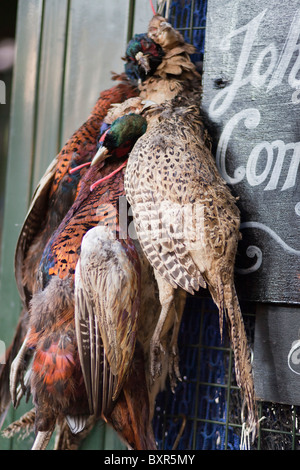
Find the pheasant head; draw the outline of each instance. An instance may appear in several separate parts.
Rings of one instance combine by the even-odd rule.
[[[97,162],[105,160],[108,156],[120,158],[124,157],[130,152],[138,138],[142,136],[146,132],[147,126],[147,122],[145,118],[139,114],[131,113],[116,119],[112,124],[102,135],[99,142],[100,146],[98,151],[92,161],[92,166]]]
[[[125,71],[129,79],[135,82],[140,80],[143,81],[154,73],[161,61],[164,54],[162,49],[159,44],[157,44],[146,34],[136,34],[129,42],[127,46],[125,57],[122,59],[126,61]]]

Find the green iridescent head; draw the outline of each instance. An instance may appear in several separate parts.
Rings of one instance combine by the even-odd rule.
[[[103,160],[109,156],[121,158],[129,153],[138,139],[140,137],[146,132],[147,126],[147,121],[142,115],[131,113],[116,119],[111,125],[109,129],[104,132],[100,139],[100,147],[92,162],[94,164],[99,161]]]

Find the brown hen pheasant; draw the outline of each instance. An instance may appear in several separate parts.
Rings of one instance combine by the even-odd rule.
[[[213,298],[219,309],[221,336],[223,331],[223,314],[227,319],[234,356],[237,384],[241,387],[248,410],[247,420],[251,431],[255,428],[257,421],[253,379],[248,345],[241,312],[234,284],[234,267],[237,245],[240,238],[239,228],[240,216],[235,200],[226,184],[219,174],[212,154],[205,144],[205,129],[198,106],[191,104],[190,98],[178,97],[159,106],[153,105],[147,116],[147,131],[136,143],[130,155],[125,176],[125,191],[133,212],[137,234],[143,250],[153,267],[158,282],[162,309],[156,329],[152,339],[152,375],[160,374],[161,338],[170,327],[173,331],[173,337],[169,346],[174,357],[174,372],[178,374],[177,353],[177,338],[180,319],[175,313],[173,306],[174,291],[178,286],[191,293],[207,285]]]
[[[161,366],[161,352],[164,348],[161,342],[167,331],[172,330],[172,338],[169,347],[173,363],[171,367],[171,382],[179,375],[177,348],[177,339],[181,317],[174,311],[174,291],[178,286],[191,293],[207,285],[220,312],[220,329],[222,334],[224,312],[228,321],[230,337],[234,352],[237,382],[243,392],[248,411],[248,428],[255,434],[257,415],[249,350],[242,317],[234,285],[234,264],[239,235],[240,214],[234,199],[224,181],[219,174],[210,150],[210,140],[200,115],[201,97],[201,79],[189,57],[194,50],[192,46],[185,43],[183,37],[161,16],[155,15],[149,23],[148,36],[163,48],[164,55],[154,74],[140,85],[140,97],[153,102],[153,108],[147,115],[148,128],[146,134],[140,138],[130,155],[125,177],[126,195],[132,208],[138,237],[145,254],[154,268],[159,287],[162,310],[152,341],[151,373],[155,376],[159,375]],[[141,54],[135,58],[141,60]]]

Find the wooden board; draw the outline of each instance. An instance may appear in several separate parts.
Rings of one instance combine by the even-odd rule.
[[[299,112],[300,108],[300,71],[299,48],[300,24],[300,0],[285,2],[258,0],[247,2],[240,0],[208,0],[203,87],[203,105],[212,129],[216,159],[220,171],[239,200],[242,218],[241,230],[243,237],[237,258],[237,282],[240,298],[265,302],[300,303],[300,192],[299,188],[300,142]]]

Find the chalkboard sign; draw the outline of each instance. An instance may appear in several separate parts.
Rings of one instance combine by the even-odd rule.
[[[273,402],[282,403],[293,405],[300,405],[300,391],[299,387],[300,373],[300,321],[299,308],[295,306],[287,307],[268,306],[268,308],[261,304],[257,309],[254,348],[254,358],[253,365],[254,373],[255,391],[257,399]]]
[[[234,195],[239,196],[238,204],[242,215],[241,231],[243,238],[239,246],[237,261],[237,288],[242,299],[266,302],[277,302],[300,303],[300,156],[300,0],[290,0],[286,2],[259,0],[248,2],[240,0],[208,0],[203,81],[203,108],[211,125],[215,146],[214,151],[220,172],[230,186]]]

